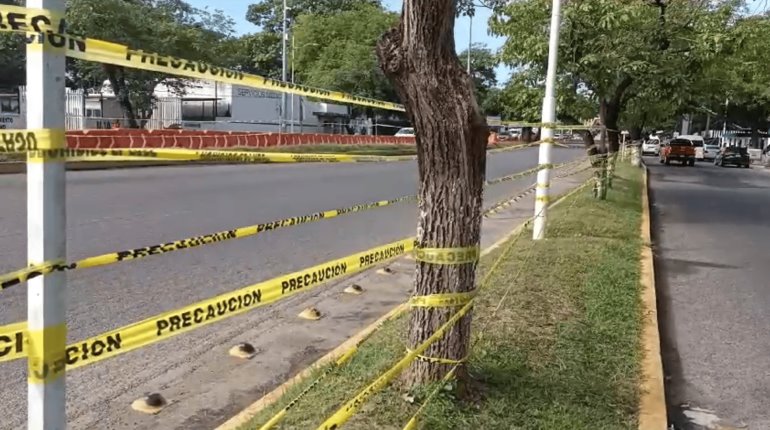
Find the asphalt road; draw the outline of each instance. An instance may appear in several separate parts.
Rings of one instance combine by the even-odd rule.
[[[760,168],[718,168],[709,163],[698,163],[696,167],[662,166],[649,157],[653,206],[654,238],[659,304],[670,419],[677,429],[770,429],[770,335],[770,177],[770,172]]]
[[[68,256],[70,261],[93,255],[149,245],[252,224],[416,193],[417,172],[415,162],[388,163],[219,166],[176,167],[76,172],[68,172]],[[247,285],[413,235],[417,218],[414,204],[401,204],[242,239],[100,268],[69,273],[67,311],[70,343],[203,299]],[[162,345],[163,363],[157,363],[157,350],[151,354],[138,351],[94,366],[94,370],[68,378],[68,408],[70,417],[87,414],[90,394],[126,378],[125,369],[136,368],[168,373],[194,360],[194,339],[171,340]],[[0,274],[25,266],[26,230],[25,177],[21,175],[0,175],[0,241]],[[0,364],[0,425],[1,429],[24,427],[26,420],[25,366],[23,360]],[[537,148],[491,155],[486,175],[490,179],[536,166]],[[26,319],[26,288],[18,287],[0,292],[0,325]],[[486,193],[487,202],[493,202],[535,181],[532,176],[490,187]],[[583,155],[581,150],[555,148],[554,163],[568,161]],[[257,321],[240,317],[237,323],[246,326]]]

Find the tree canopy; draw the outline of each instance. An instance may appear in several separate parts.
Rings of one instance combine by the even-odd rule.
[[[377,41],[382,34],[398,22],[398,15],[384,10],[380,5],[362,4],[353,8],[334,14],[306,14],[299,16],[293,27],[295,50],[294,66],[297,81],[306,85],[347,92],[362,96],[391,101],[398,100],[391,85],[380,70],[374,50]]]
[[[602,122],[610,131],[610,150],[616,150],[621,114],[636,102],[636,111],[651,101],[667,100],[676,109],[685,104],[702,68],[715,59],[727,39],[728,28],[737,6],[735,1],[693,2],[662,0],[632,1],[602,0],[569,1],[564,7],[560,35],[558,70],[560,87],[575,94],[574,99],[581,107],[586,98],[596,100]],[[502,60],[511,66],[542,79],[545,75],[550,14],[549,2],[538,0],[522,0],[499,7],[490,24],[493,34],[508,36],[501,53]],[[524,78],[515,83],[538,87],[539,80]],[[623,117],[637,121],[645,115],[638,113]],[[577,113],[565,112],[571,116]]]

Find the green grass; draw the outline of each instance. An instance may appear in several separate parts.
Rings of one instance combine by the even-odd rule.
[[[617,176],[605,202],[593,199],[587,187],[551,211],[547,241],[532,242],[526,232],[513,245],[480,294],[473,315],[474,347],[468,364],[474,401],[459,400],[445,389],[431,402],[419,419],[424,429],[635,429],[641,354],[639,344],[642,317],[639,280],[641,200],[641,170],[618,164]],[[276,429],[313,429],[403,355],[406,320],[404,316],[387,324],[372,336],[348,364],[334,372],[302,399]],[[372,397],[344,427],[351,429],[401,429],[415,411],[430,387],[414,389],[415,405],[403,401],[404,389],[398,381]],[[287,404],[323,370],[318,368],[314,376],[290,389],[278,402],[260,413],[246,429],[258,428]],[[481,260],[481,275],[504,250],[505,245]],[[495,314],[494,310],[507,290],[508,294]]]

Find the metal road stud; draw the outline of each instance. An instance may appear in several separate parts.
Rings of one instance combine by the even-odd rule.
[[[321,319],[322,315],[319,310],[313,307],[309,307],[309,308],[304,309],[299,315],[300,318],[309,320],[313,320],[313,321]]]
[[[136,411],[148,414],[157,414],[168,404],[162,395],[158,393],[150,393],[139,399],[132,402],[131,407]]]
[[[353,284],[345,288],[344,292],[350,294],[357,295],[361,295],[364,291],[362,287],[357,284]]]
[[[245,343],[240,343],[232,347],[229,351],[229,355],[237,358],[246,359],[251,359],[256,355],[257,351],[253,345],[243,342]]]

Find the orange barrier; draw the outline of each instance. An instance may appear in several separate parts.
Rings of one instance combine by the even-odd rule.
[[[148,148],[176,148],[193,149],[216,148],[249,147],[258,148],[291,145],[336,144],[349,145],[363,145],[396,144],[411,145],[415,143],[413,137],[319,134],[304,133],[300,134],[229,132],[207,131],[169,130],[108,129],[100,130],[67,131],[67,146],[72,149]]]

